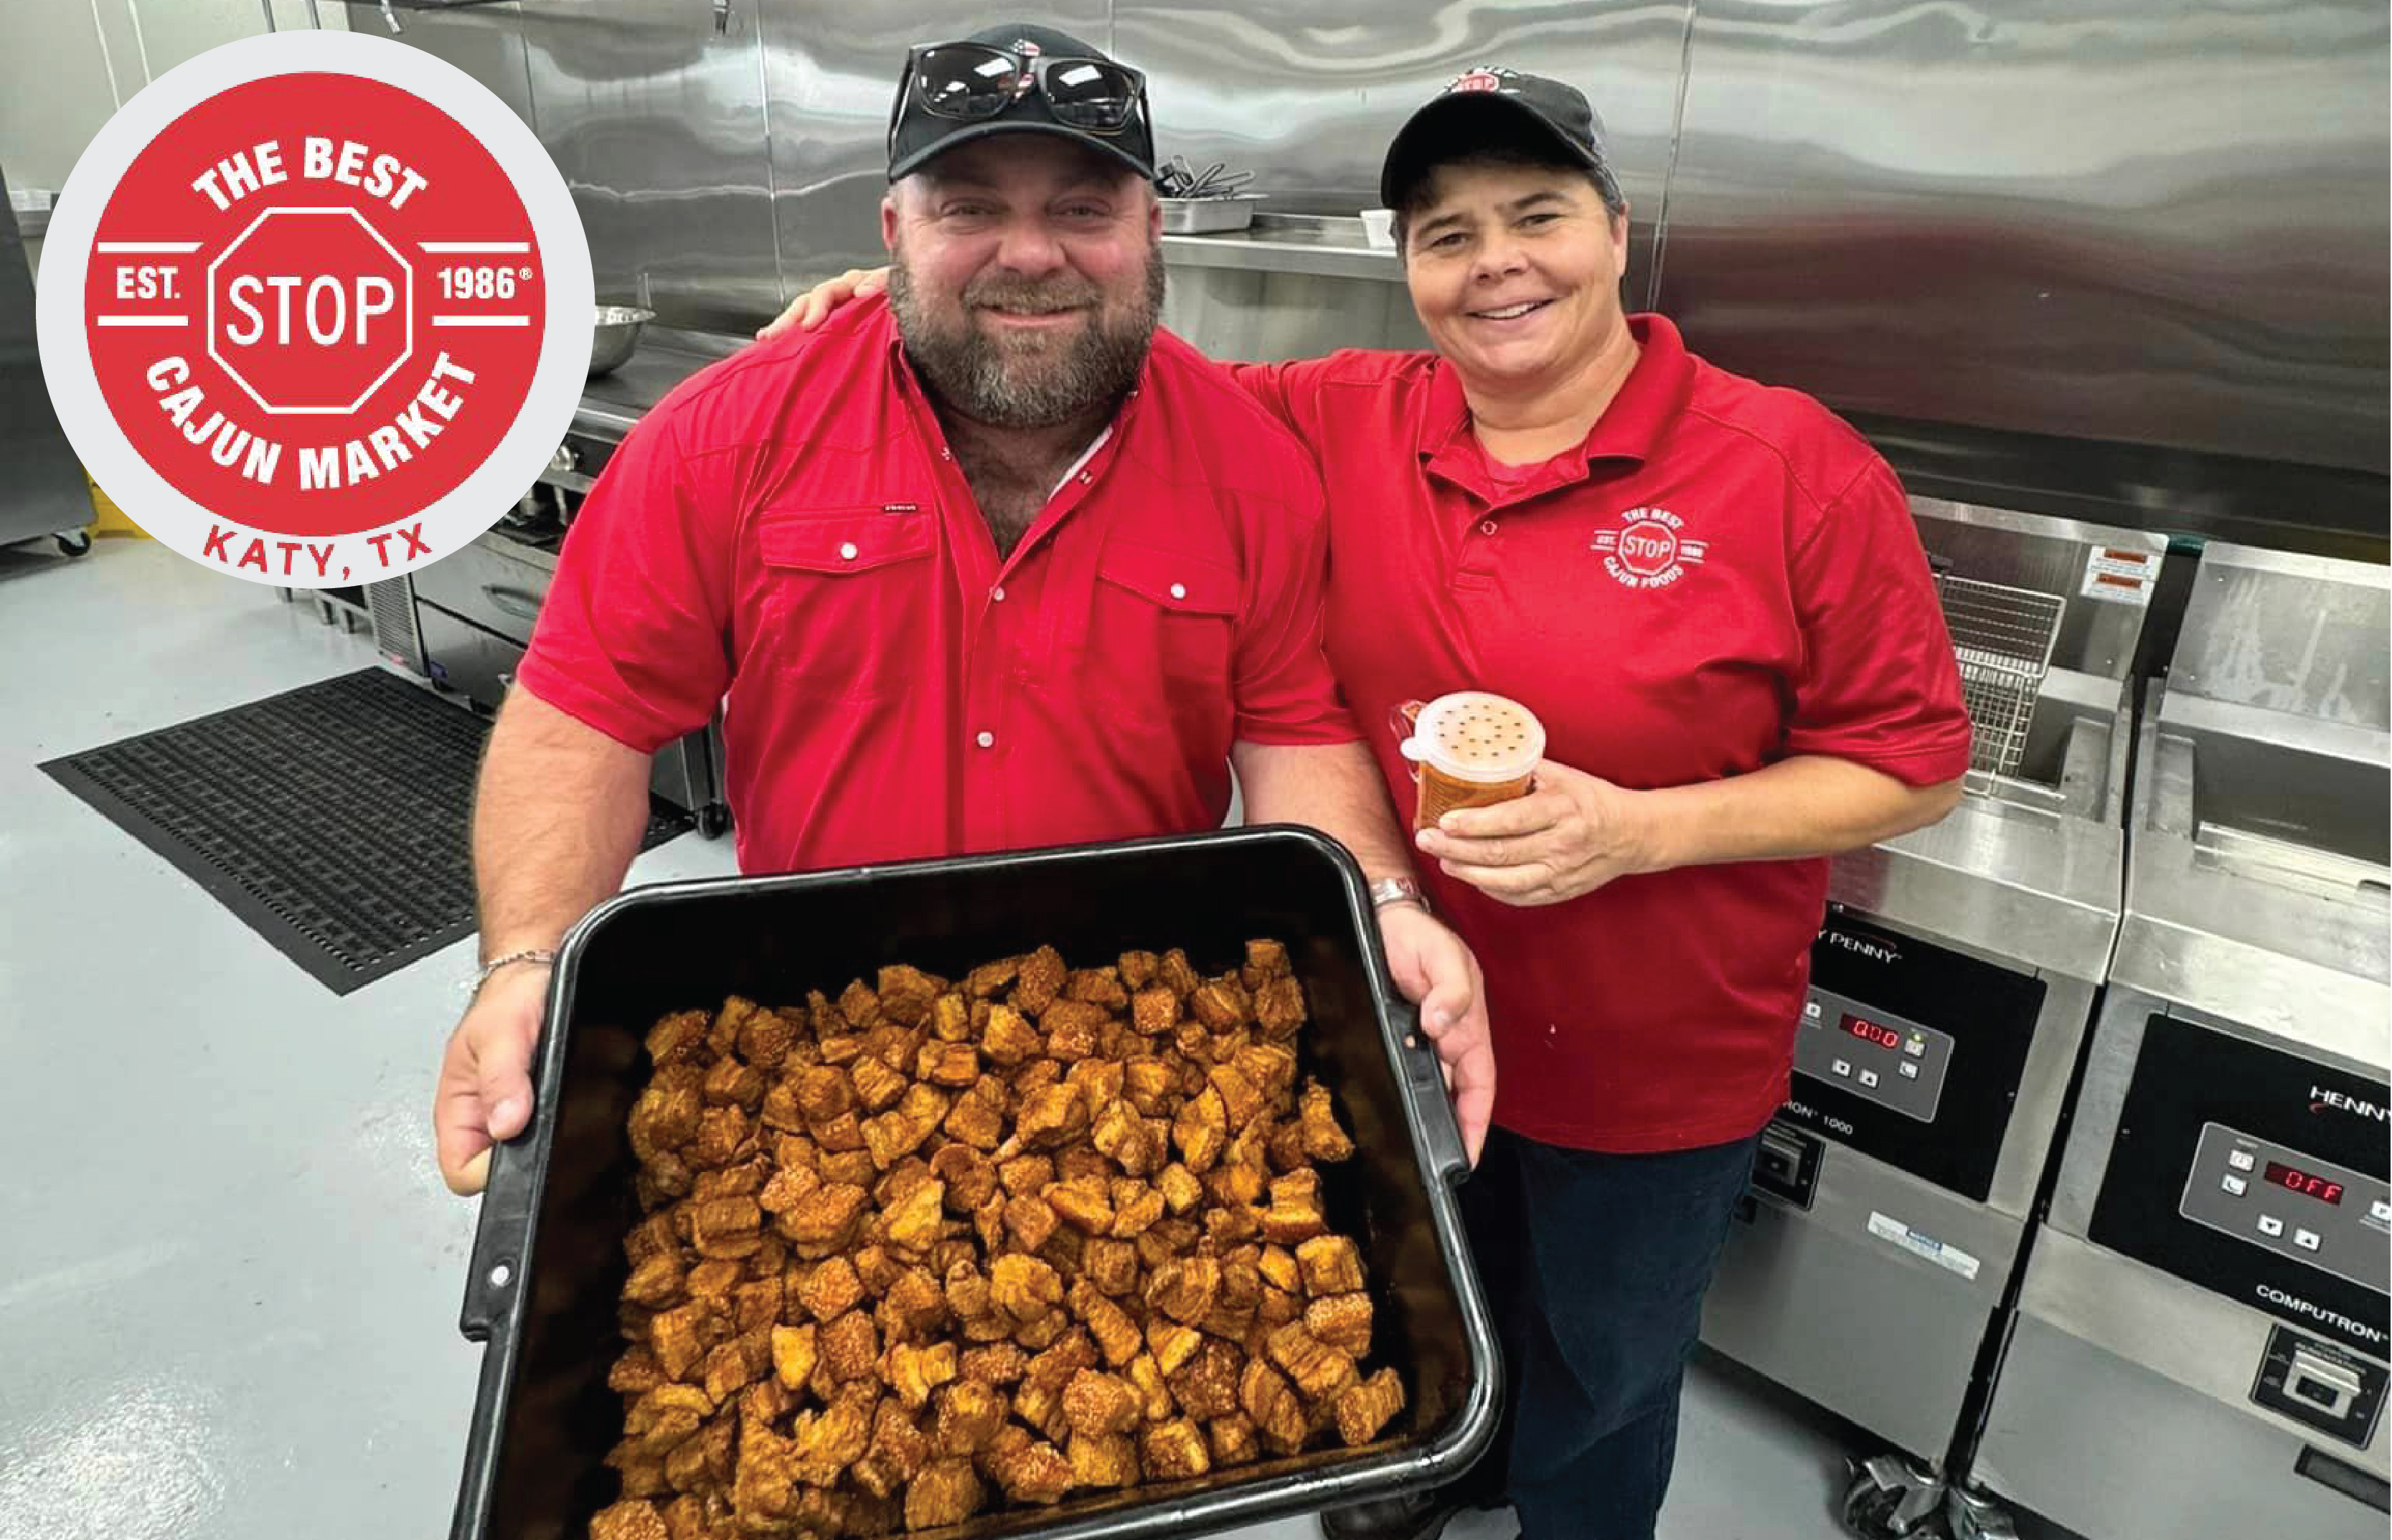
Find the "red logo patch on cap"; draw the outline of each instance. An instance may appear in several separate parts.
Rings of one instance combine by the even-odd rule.
[[[1449,92],[1493,92],[1502,88],[1502,76],[1490,68],[1478,68],[1457,78],[1449,87]]]
[[[518,118],[466,75],[418,50],[362,35],[294,31],[213,50],[158,80],[107,124],[70,180],[72,220],[53,220],[38,307],[45,376],[70,440],[110,497],[162,544],[231,575],[289,588],[333,587],[398,576],[463,546],[510,508],[566,430],[586,373],[592,309],[588,248],[560,176]]]

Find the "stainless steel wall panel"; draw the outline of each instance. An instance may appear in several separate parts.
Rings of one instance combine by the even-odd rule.
[[[2197,0],[2182,6],[2079,0],[2026,8],[1931,0],[1703,0],[1695,32],[1684,134],[1670,200],[1662,303],[1721,365],[1806,390],[1850,412],[2384,472],[2386,445],[2386,8],[2376,0]]]
[[[1815,394],[1865,430],[1920,494],[2122,525],[2382,560],[2386,552],[2387,239],[2385,53],[2392,24],[2379,0],[2065,0],[2034,8],[1934,0],[1580,0],[1528,7],[1469,0],[1190,6],[1155,0],[1069,0],[1025,12],[1110,46],[1151,76],[1160,151],[1253,169],[1268,212],[1350,214],[1374,203],[1382,149],[1409,110],[1473,63],[1511,63],[1576,82],[1603,111],[1634,220],[1628,299],[1674,314],[1700,351],[1725,367]],[[878,261],[887,110],[904,47],[979,24],[915,0],[858,14],[823,0],[734,0],[720,34],[710,0],[530,0],[458,12],[409,11],[405,40],[450,57],[526,112],[576,188],[605,295],[649,303],[673,323],[742,333],[821,276]],[[1421,341],[1395,286],[1209,272],[1184,278],[1181,253],[1171,323],[1241,357]],[[355,4],[351,24],[380,28],[377,6]]]
[[[408,11],[396,13],[403,27],[397,40],[442,58],[488,88],[530,126],[535,126],[520,6],[510,2],[449,11]],[[370,37],[390,36],[378,5],[351,0],[344,12],[349,30]],[[286,27],[292,24],[287,17],[297,8],[287,4],[280,8]]]
[[[669,324],[734,330],[750,329],[782,304],[774,239],[756,0],[734,0],[726,32],[716,32],[710,6],[696,0],[531,0],[520,6],[536,130],[572,188],[590,239],[599,300],[647,304]],[[414,36],[422,20],[410,14],[407,36]]]
[[[1150,73],[1160,155],[1182,154],[1199,170],[1217,160],[1257,173],[1247,191],[1268,194],[1265,211],[1352,214],[1378,204],[1378,174],[1385,147],[1410,112],[1474,64],[1509,65],[1566,80],[1585,91],[1605,121],[1610,152],[1632,208],[1632,247],[1627,292],[1641,304],[1649,290],[1653,247],[1668,171],[1689,10],[1684,0],[1519,6],[1482,0],[1393,6],[1349,0],[1299,6],[1254,0],[1218,8],[1123,0],[1113,9],[1118,57]],[[1411,345],[1402,337],[1347,336],[1346,345]]]

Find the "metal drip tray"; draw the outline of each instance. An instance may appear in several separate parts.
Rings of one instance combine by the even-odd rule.
[[[2202,822],[2193,835],[2197,861],[2205,867],[2307,892],[2320,898],[2381,904],[2392,898],[2392,868],[2297,843],[2210,822]]]
[[[2316,1051],[2360,1062],[2380,1062],[2384,1026],[2392,865],[2387,863],[2387,762],[2380,731],[2170,694],[2146,726],[2138,776],[2135,854],[2112,980]]]
[[[2190,840],[2211,864],[2270,880],[2290,880],[2304,887],[2327,878],[2342,892],[2371,880],[2380,884],[2392,859],[2392,777],[2387,775],[2384,732],[2171,695],[2162,709],[2152,816],[2153,831]]]

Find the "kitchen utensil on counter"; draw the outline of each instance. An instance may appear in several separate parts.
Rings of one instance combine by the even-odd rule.
[[[653,311],[634,306],[601,304],[595,307],[588,378],[596,378],[611,372],[631,358],[645,325],[656,317]]]
[[[1166,200],[1180,199],[1190,200],[1230,196],[1253,179],[1254,171],[1227,172],[1227,162],[1216,162],[1201,174],[1194,171],[1183,156],[1175,156],[1158,171],[1155,182],[1158,193]]]

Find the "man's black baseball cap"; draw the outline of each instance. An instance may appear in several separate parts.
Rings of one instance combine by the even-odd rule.
[[[1379,194],[1384,206],[1398,209],[1424,175],[1461,146],[1484,144],[1490,130],[1554,151],[1561,163],[1582,164],[1597,178],[1608,205],[1621,202],[1618,182],[1605,154],[1603,124],[1585,96],[1574,87],[1549,78],[1502,68],[1479,67],[1462,74],[1409,118],[1390,144],[1383,167]]]
[[[1091,45],[1056,29],[1025,23],[1009,23],[985,29],[958,43],[912,49],[892,107],[889,177],[892,183],[916,171],[935,155],[971,141],[1000,134],[1038,133],[1067,138],[1108,155],[1150,180],[1154,176],[1152,133],[1142,74],[1120,65]],[[1046,61],[1052,71],[1036,84],[1019,91],[994,115],[968,120],[942,114],[926,106],[916,82],[924,54],[943,48],[969,55],[973,44],[1011,56],[1017,64],[1032,69]],[[1057,60],[1088,60],[1121,73],[1099,86],[1083,71],[1091,90],[1113,91],[1119,85],[1135,91],[1125,122],[1112,131],[1081,126],[1060,116],[1049,89],[1069,90],[1074,83],[1068,65],[1054,65]],[[982,67],[1002,70],[1002,61],[984,58]]]

